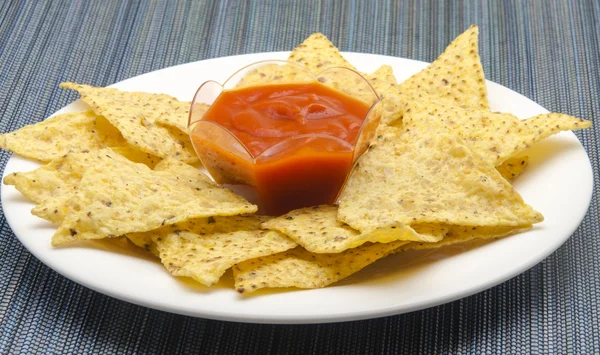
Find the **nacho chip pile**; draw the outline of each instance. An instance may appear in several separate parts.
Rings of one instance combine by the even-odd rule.
[[[198,170],[199,163],[186,133],[189,104],[163,94],[135,93],[64,82],[61,87],[79,92],[89,111],[62,114],[15,132],[0,135],[0,147],[45,164],[33,171],[10,174],[4,180],[36,204],[31,213],[58,226],[51,243],[57,247],[79,241],[125,236],[133,243],[158,257],[171,275],[189,277],[206,286],[213,286],[229,268],[233,270],[235,289],[241,293],[279,287],[322,288],[342,279],[388,255],[408,250],[432,249],[476,239],[493,239],[525,231],[543,220],[543,216],[525,202],[511,184],[528,166],[527,148],[554,133],[590,127],[590,122],[555,112],[521,120],[508,113],[490,112],[484,75],[478,52],[478,28],[474,25],[455,39],[433,64],[399,84],[388,64],[365,76],[382,99],[384,113],[375,141],[355,166],[340,197],[338,206],[312,206],[274,217],[256,216],[257,207],[229,190],[219,186]],[[313,34],[294,50],[287,60],[304,66],[317,76],[323,70],[339,67],[357,70],[323,34]],[[249,72],[239,85],[293,80],[296,73],[286,66],[272,65]]]

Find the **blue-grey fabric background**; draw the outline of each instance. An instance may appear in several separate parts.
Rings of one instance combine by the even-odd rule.
[[[41,120],[72,101],[75,95],[57,87],[66,80],[104,86],[158,68],[209,58],[255,52],[289,50],[312,32],[322,31],[342,50],[381,54],[432,61],[454,37],[474,23],[480,26],[480,50],[487,78],[523,94],[551,110],[595,120],[600,108],[600,1],[321,1],[115,1],[38,1],[0,0],[0,132],[4,133]],[[349,323],[293,326],[240,324],[192,318],[143,308],[104,296],[76,284],[55,273],[27,252],[15,237],[4,218],[0,216],[0,353],[208,353],[212,354],[273,353],[324,354],[405,353],[410,354],[461,353],[494,354],[557,353],[600,354],[600,250],[598,198],[595,194],[584,222],[564,246],[534,268],[494,288],[459,301],[410,314]],[[578,134],[590,156],[598,182],[598,137],[599,125]],[[1,152],[0,166],[5,166],[10,154]]]

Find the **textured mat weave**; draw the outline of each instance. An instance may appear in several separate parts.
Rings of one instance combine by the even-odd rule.
[[[325,33],[341,50],[391,55],[431,62],[453,38],[473,23],[480,25],[482,61],[488,78],[523,94],[551,110],[595,120],[600,110],[600,1],[400,1],[361,2],[357,1],[220,1],[0,1],[0,133],[42,120],[74,99],[75,95],[57,87],[64,80],[104,85],[167,66],[214,57],[256,52],[288,50],[315,30]],[[353,354],[376,353],[499,353],[600,353],[600,221],[597,194],[584,221],[567,243],[551,256],[524,274],[482,293],[449,304],[409,314],[373,320],[336,324],[289,326],[240,324],[191,318],[143,308],[104,296],[71,282],[43,265],[20,245],[4,219],[0,216],[0,353],[246,353]],[[591,158],[596,182],[598,178],[600,121],[593,129],[578,133]],[[10,154],[0,153],[0,166],[5,166]]]

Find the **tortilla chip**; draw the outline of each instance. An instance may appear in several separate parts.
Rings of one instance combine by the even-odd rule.
[[[320,73],[317,77],[318,82],[343,93],[352,98],[360,100],[370,106],[380,101],[379,96],[376,91],[365,78],[354,72],[341,68],[330,68]]]
[[[109,159],[103,153],[110,153],[110,149],[103,149],[90,152],[68,153],[30,172],[17,172],[7,175],[4,179],[5,185],[14,185],[16,189],[29,199],[38,204],[53,199],[57,198],[75,189],[87,169],[103,160]],[[124,162],[127,161],[124,157],[117,155],[113,158]]]
[[[401,118],[405,104],[402,99],[402,96],[398,87],[396,79],[393,73],[393,69],[389,65],[384,65],[374,72],[366,76],[366,78],[371,84],[381,98],[382,106],[382,116],[380,121],[385,124],[395,121]]]
[[[226,188],[218,185],[206,175],[197,168],[183,162],[172,159],[165,159],[154,168],[154,170],[164,172],[164,178],[169,179],[178,184],[183,184],[201,192],[204,197],[212,201],[237,204],[245,204],[249,203],[245,199]]]
[[[296,83],[301,82],[310,82],[314,81],[314,77],[301,68],[282,61],[279,64],[271,63],[266,64],[250,68],[244,75],[237,84],[236,87],[240,88],[242,87],[266,84],[288,83],[292,82]],[[195,117],[199,117],[197,114]]]
[[[83,111],[56,115],[36,124],[23,127],[17,131],[0,135],[0,148],[9,150],[22,156],[42,162],[47,163],[70,152],[79,152],[106,147],[124,146],[126,142],[118,130],[114,127],[104,118],[95,114],[91,111]]]
[[[529,156],[521,156],[519,157],[513,157],[509,158],[496,168],[501,175],[508,181],[513,181],[523,173],[527,167],[529,163]]]
[[[357,247],[367,242],[374,242],[387,243],[400,240],[405,241],[435,242],[440,240],[445,233],[436,233],[430,230],[427,234],[419,234],[409,227],[401,224],[390,226],[384,229],[379,229],[366,233],[362,233],[342,223],[337,220],[337,206],[323,205],[295,210],[286,214],[263,223],[262,227],[279,231],[287,235],[310,252],[317,253],[339,253],[345,250]]]
[[[123,156],[132,162],[144,164],[151,168],[152,168],[163,159],[148,153],[146,153],[138,149],[128,145],[125,146],[117,147],[112,147],[111,150]]]
[[[27,198],[35,203],[40,203],[62,193],[62,185],[65,185],[65,182],[59,178],[60,174],[52,173],[48,176],[47,172],[49,171],[48,166],[42,166],[42,167],[30,172],[14,172],[6,176],[3,181],[5,185],[15,186],[18,191]]]
[[[198,156],[197,156],[189,135],[185,132],[180,131],[179,128],[171,127],[167,126],[165,127],[178,146],[182,148],[186,153],[185,158],[176,155],[175,157],[168,157],[166,158],[176,159],[189,164],[200,164]],[[188,157],[191,153],[192,157]]]
[[[235,216],[233,217],[218,217],[193,220],[145,233],[152,240],[162,262],[172,275],[190,277],[202,284],[209,286],[214,285],[224,273],[228,269],[237,263],[254,258],[275,254],[295,247],[297,244],[279,232],[260,230],[260,224],[266,219],[255,216]]]
[[[148,252],[152,254],[157,257],[159,257],[159,253],[156,247],[156,245],[152,239],[152,232],[144,232],[140,233],[131,233],[124,236],[130,241],[130,242],[136,246],[144,249]]]
[[[436,60],[426,68],[400,84],[400,92],[404,96],[403,100],[407,103],[417,99],[436,102],[446,105],[454,105],[464,108],[469,108],[488,111],[489,107],[485,78],[478,51],[478,26],[472,25],[469,29],[455,39]]]
[[[473,240],[478,239],[484,240],[498,238],[507,236],[526,231],[532,228],[531,224],[521,226],[499,227],[478,227],[456,226],[452,226],[445,237],[441,241],[434,243],[429,243],[411,242],[401,246],[398,251],[433,249],[456,244],[463,243]]]
[[[129,147],[121,147],[119,148],[107,148],[79,153],[69,153],[58,159],[31,172],[10,174],[5,180],[5,184],[14,185],[24,195],[39,204],[32,209],[31,213],[36,216],[47,220],[56,225],[60,225],[67,214],[71,213],[77,208],[71,203],[83,176],[89,167],[111,160],[117,160],[128,164],[131,160],[113,152],[120,151],[129,154],[129,157],[136,157],[140,160],[144,160],[145,153],[141,153],[137,149]],[[153,163],[153,158],[147,157],[146,165]]]
[[[31,211],[32,215],[33,215],[46,220],[57,226],[61,225],[68,214],[78,210],[78,206],[72,204],[76,191],[77,190],[70,190],[55,198],[47,200],[34,207]],[[77,185],[72,187],[76,189]]]
[[[297,64],[308,69],[312,74],[317,75],[317,80],[322,83],[363,101],[370,105],[379,100],[373,93],[373,89],[360,76],[339,68],[350,69],[358,73],[354,67],[343,58],[335,46],[323,35],[319,33],[315,33],[308,38],[290,54],[288,61]],[[293,65],[277,64],[265,64],[255,69],[248,71],[236,86],[241,87],[269,83],[310,82],[314,80],[313,76]],[[389,66],[374,75],[384,75],[389,78]]]
[[[143,232],[195,218],[215,216],[225,216],[256,212],[257,207],[240,198],[236,198],[234,202],[221,202],[212,200],[205,195],[203,184],[193,187],[187,184],[175,181],[170,173],[161,171],[153,171],[144,165],[120,161],[116,159],[109,159],[89,168],[85,173],[75,195],[70,202],[74,207],[72,212],[68,214],[52,239],[53,245],[58,245],[72,241],[88,239],[99,239],[107,237],[113,237],[135,232]],[[106,155],[113,158],[118,154],[111,153]]]
[[[367,80],[375,87],[380,83],[384,83],[388,84],[397,85],[397,80],[394,74],[393,69],[390,65],[383,65],[375,71],[371,73],[366,76]]]
[[[322,84],[328,86],[353,98],[358,99],[369,105],[372,105],[380,100],[373,88],[366,79],[355,72],[340,68],[328,68],[319,73],[316,77],[317,81]],[[267,64],[259,68],[249,71],[238,83],[237,87],[250,86],[263,84],[286,83],[311,82],[315,82],[315,77],[307,73],[304,69],[291,65]]]
[[[327,254],[313,254],[300,247],[281,253],[242,262],[233,267],[235,287],[239,293],[250,293],[265,288],[295,287],[300,288],[317,288],[324,287],[347,277],[391,253],[406,242],[365,244],[357,248],[347,250],[341,253]]]
[[[543,217],[526,204],[518,193],[496,170],[468,148],[460,139],[442,131],[432,132],[422,135],[412,131],[401,134],[400,130],[388,126],[389,136],[383,137],[389,141],[380,142],[362,157],[352,173],[340,197],[338,219],[363,232],[400,223],[408,225],[425,223],[473,226],[514,226],[541,222]]]
[[[165,127],[172,130],[176,130],[186,136],[189,134],[188,128],[189,110],[192,102],[183,102],[181,106],[188,105],[186,110],[173,115],[161,115],[156,118],[156,123]],[[209,109],[209,105],[201,103],[197,103],[195,106],[198,115],[201,115]]]
[[[181,134],[178,129],[176,134],[163,126],[156,123],[157,119],[164,116],[179,116],[172,119],[176,122],[187,121],[190,103],[182,102],[168,95],[139,92],[126,92],[111,88],[94,87],[67,82],[60,84],[62,88],[78,91],[83,101],[89,105],[96,114],[104,116],[108,121],[118,129],[130,145],[139,149],[144,152],[163,158],[169,157],[188,162],[195,162],[197,158],[190,144],[186,146],[185,141],[189,142],[189,137],[182,141]]]
[[[591,122],[567,115],[555,113],[543,114],[528,119],[522,120],[511,114],[486,112],[479,110],[467,110],[454,106],[442,106],[429,102],[413,101],[408,106],[403,118],[402,127],[408,131],[421,130],[423,134],[432,128],[444,130],[460,136],[471,149],[482,156],[487,161],[495,166],[501,165],[504,161],[545,138],[562,131],[583,129],[591,126]]]
[[[302,43],[295,48],[289,56],[288,61],[303,65],[310,70],[313,74],[317,74],[328,68],[337,67],[341,67],[351,69],[356,71],[356,68],[345,59],[334,45],[321,33],[313,33]]]

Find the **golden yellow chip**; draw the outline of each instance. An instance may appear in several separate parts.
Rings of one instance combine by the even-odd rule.
[[[76,207],[72,205],[72,200],[78,188],[80,182],[84,174],[89,167],[109,160],[116,160],[128,163],[136,159],[141,163],[148,165],[154,164],[156,158],[146,157],[146,153],[141,153],[137,149],[129,147],[121,147],[119,148],[107,148],[80,153],[70,153],[56,160],[31,172],[12,174],[5,179],[5,183],[13,185],[27,197],[38,203],[31,211],[33,215],[47,220],[56,225],[60,225],[67,214],[72,212]],[[113,152],[122,152],[128,155],[127,158]]]
[[[321,33],[314,33],[308,37],[305,41],[296,47],[289,56],[288,61],[303,65],[311,71],[312,73],[317,74],[326,69],[334,67],[341,67],[355,70],[357,69],[342,56],[337,48]]]
[[[399,90],[395,76],[393,74],[393,70],[389,65],[384,65],[374,72],[366,76],[366,78],[377,92],[380,97],[382,104],[382,109],[381,122],[385,124],[395,121],[401,118],[405,104]]]
[[[394,74],[393,69],[390,65],[383,65],[375,71],[365,76],[367,79],[376,89],[380,83],[383,83],[383,88],[386,88],[389,84],[394,85],[398,85],[397,80]]]
[[[149,232],[129,234],[127,236],[139,242],[147,238],[151,239],[162,262],[172,275],[190,277],[207,286],[213,286],[228,269],[237,263],[254,258],[275,254],[294,248],[297,244],[279,232],[260,230],[260,224],[266,219],[255,216],[234,216],[232,217],[213,217],[193,220]],[[134,234],[145,234],[145,238],[140,238]],[[152,250],[154,246],[148,246],[148,250]]]
[[[14,172],[6,176],[3,181],[5,185],[15,186],[18,191],[27,198],[36,203],[40,203],[57,195],[62,193],[62,185],[66,184],[59,176],[60,174],[53,173],[47,174],[50,170],[47,165],[30,172]],[[42,168],[45,172],[41,172]]]
[[[70,190],[55,198],[47,200],[35,206],[31,211],[32,215],[33,215],[46,220],[57,226],[61,225],[68,214],[73,212],[77,207],[72,204],[76,191],[74,190]]]
[[[162,160],[162,159],[158,157],[148,153],[146,153],[138,149],[128,145],[124,146],[118,147],[112,147],[111,150],[125,157],[131,161],[137,163],[144,164],[151,168],[152,168]]]
[[[236,290],[240,293],[250,293],[265,288],[295,287],[300,288],[317,288],[324,287],[349,276],[393,252],[407,242],[393,242],[383,244],[379,243],[362,245],[362,246],[339,253],[329,254],[319,254],[311,253],[300,247],[277,254],[241,262],[232,268]]]
[[[99,239],[107,237],[114,237],[135,232],[144,232],[199,217],[224,216],[256,212],[257,207],[238,197],[232,198],[232,202],[213,201],[206,196],[202,185],[195,187],[173,180],[169,172],[153,171],[144,165],[110,159],[87,169],[71,202],[74,210],[68,214],[52,239],[53,245],[58,245],[72,241],[88,239]],[[107,154],[112,157],[118,154]]]
[[[508,181],[513,181],[522,174],[527,167],[529,163],[529,156],[518,156],[506,159],[502,164],[497,167],[498,172]]]
[[[185,110],[179,111],[172,115],[164,114],[157,117],[155,122],[160,125],[164,126],[173,130],[173,129],[177,130],[184,135],[188,137],[188,119],[191,102],[183,102],[178,106],[187,108]],[[198,111],[202,110],[205,112],[208,109],[209,105],[198,103],[197,102],[195,110],[199,112],[196,114],[202,114]]]
[[[0,135],[0,148],[9,150],[25,157],[42,162],[48,162],[70,152],[79,152],[107,147],[124,146],[126,142],[118,130],[104,118],[95,114],[91,111],[60,114],[33,125],[26,126],[14,132]]]
[[[561,131],[583,129],[591,126],[591,122],[567,115],[554,113],[539,115],[526,120],[522,120],[511,114],[503,113],[494,113],[477,110],[466,110],[459,107],[437,105],[431,102],[413,101],[408,105],[401,124],[404,129],[412,131],[419,130],[424,134],[429,130],[444,130],[460,136],[473,151],[483,156],[486,161],[496,166],[500,165],[507,159],[519,153],[526,148],[548,137]]]
[[[356,229],[365,232],[399,223],[410,225],[425,223],[473,226],[513,226],[542,222],[543,216],[524,203],[520,195],[496,170],[468,148],[460,139],[442,131],[419,135],[417,130],[403,133],[398,129],[388,126],[389,136],[382,135],[387,141],[380,142],[362,157],[353,171],[341,196],[338,218]]]
[[[30,172],[17,172],[7,175],[4,179],[5,185],[14,185],[16,189],[26,197],[38,204],[48,200],[54,199],[66,193],[74,190],[81,180],[82,176],[89,167],[99,163],[100,161],[108,159],[105,154],[111,153],[110,149],[102,149],[89,152],[71,153],[66,154]],[[124,157],[117,155],[111,158],[122,161],[127,161]]]
[[[243,78],[237,83],[237,87],[283,83],[298,82],[310,82],[314,80],[314,77],[301,68],[282,62],[278,64],[271,63],[260,66],[251,70],[244,74]]]
[[[339,52],[335,46],[323,35],[319,33],[314,33],[295,49],[294,48],[287,61],[299,64],[318,76],[318,81],[354,97],[371,104],[375,101],[371,89],[359,76],[350,75],[344,70],[337,70],[336,68],[344,68],[356,70]],[[314,80],[313,76],[309,75],[295,66],[291,65],[266,64],[247,73],[237,85],[239,87],[270,83],[309,82]],[[391,67],[387,66],[382,68],[372,75],[383,76],[389,80]]]
[[[175,122],[187,121],[189,103],[181,102],[170,96],[162,94],[155,94],[139,92],[126,92],[111,88],[95,87],[66,82],[61,84],[62,88],[78,91],[83,101],[90,106],[95,113],[104,117],[119,130],[128,143],[144,152],[163,158],[169,157],[192,163],[197,160],[188,137],[179,130],[170,130],[156,122],[160,117],[171,116]]]
[[[235,194],[230,190],[224,187],[219,186],[212,180],[198,169],[188,164],[172,159],[165,159],[154,168],[155,171],[161,172],[163,178],[172,180],[175,184],[184,184],[202,193],[204,197],[212,201],[239,204],[248,204],[245,199]]]
[[[446,105],[454,105],[465,108],[469,108],[487,111],[489,107],[485,78],[478,52],[478,27],[473,25],[453,41],[437,59],[426,68],[400,84],[400,91],[404,101],[409,102],[417,99],[436,102]]]
[[[140,233],[130,233],[125,236],[128,240],[136,246],[144,249],[155,256],[159,257],[159,253],[157,249],[155,244],[152,239],[152,232],[142,232]]]
[[[524,225],[520,226],[498,227],[479,227],[457,226],[452,226],[445,237],[441,241],[434,243],[429,243],[411,242],[404,245],[399,248],[398,251],[416,250],[441,248],[442,247],[466,242],[477,239],[484,240],[504,237],[510,235],[526,231],[533,227],[530,225]]]
[[[421,235],[408,226],[400,224],[389,226],[366,233],[362,233],[337,220],[337,206],[322,205],[295,210],[286,214],[263,223],[263,228],[277,230],[287,235],[310,252],[317,253],[338,253],[348,249],[357,247],[367,242],[373,242],[388,243],[394,241],[409,241],[436,242],[440,240],[445,233],[430,231]]]

